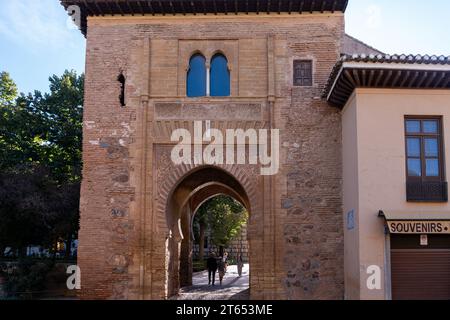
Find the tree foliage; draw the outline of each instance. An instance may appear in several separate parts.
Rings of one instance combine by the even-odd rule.
[[[195,218],[195,224],[205,223],[210,232],[210,239],[215,246],[222,247],[227,247],[233,239],[237,237],[248,220],[248,214],[246,210],[239,202],[228,196],[218,196],[208,201],[200,207]]]
[[[1,72],[0,75],[0,105],[6,105],[10,104],[14,101],[18,94],[17,86],[16,85],[10,76],[9,73],[5,72]]]
[[[69,235],[75,235],[78,230],[78,219],[79,193],[82,163],[81,159],[83,96],[84,76],[72,71],[66,71],[63,75],[50,77],[50,92],[45,94],[38,92],[17,95],[17,87],[6,72],[1,73],[0,84],[0,153],[0,247],[9,246],[20,249],[30,245],[50,245],[59,239],[66,239]]]

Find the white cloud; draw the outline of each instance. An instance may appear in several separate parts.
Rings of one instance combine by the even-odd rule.
[[[382,10],[380,6],[378,5],[372,4],[366,8],[365,12],[367,15],[366,26],[371,29],[377,29],[381,27],[382,25]]]
[[[35,48],[40,46],[57,48],[73,44],[74,30],[71,30],[67,27],[64,12],[58,1],[52,0],[11,0],[2,2],[2,10],[0,14],[0,34],[6,37],[20,45]]]

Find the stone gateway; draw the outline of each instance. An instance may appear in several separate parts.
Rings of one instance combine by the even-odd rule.
[[[180,287],[188,283],[192,277],[190,226],[191,217],[205,200],[219,194],[229,195],[241,202],[249,212],[248,236],[250,268],[250,294],[252,299],[342,299],[344,294],[343,279],[343,231],[341,185],[341,121],[339,111],[320,98],[329,75],[340,54],[343,41],[345,1],[292,1],[292,7],[285,1],[259,1],[259,10],[253,0],[246,8],[241,0],[236,8],[235,1],[202,1],[162,1],[162,8],[154,1],[63,1],[63,5],[79,5],[83,14],[82,29],[87,38],[85,109],[84,120],[84,176],[82,187],[79,262],[82,278],[82,297],[101,299],[165,299],[177,294]],[[194,135],[194,121],[209,121],[211,128],[222,131],[256,129],[280,129],[280,169],[277,175],[261,175],[261,164],[175,165],[171,160],[171,152],[176,143],[170,139],[175,129],[187,129]],[[206,88],[203,96],[188,97],[190,71],[194,72],[193,56],[200,54],[208,70],[214,67],[214,57],[219,53],[226,58],[231,88],[228,96],[213,96],[212,88]],[[311,77],[311,83],[295,83],[294,77]],[[306,61],[301,70],[294,70],[295,61]]]

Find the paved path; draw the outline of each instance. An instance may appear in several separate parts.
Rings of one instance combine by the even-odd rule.
[[[216,274],[216,285],[212,286],[208,285],[208,271],[193,274],[193,286],[182,288],[179,295],[172,298],[174,300],[245,300],[249,299],[249,266],[247,263],[244,267],[242,277],[239,277],[237,271],[237,266],[229,266],[225,275],[222,286],[219,285],[218,274]]]

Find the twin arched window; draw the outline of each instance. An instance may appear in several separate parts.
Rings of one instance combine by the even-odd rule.
[[[230,96],[230,72],[228,68],[228,59],[222,54],[217,54],[212,57],[210,67],[209,69],[206,65],[206,59],[202,54],[198,53],[193,55],[190,60],[188,73],[187,74],[187,97],[201,97],[205,96],[220,97]]]

